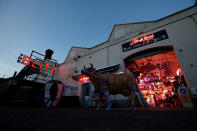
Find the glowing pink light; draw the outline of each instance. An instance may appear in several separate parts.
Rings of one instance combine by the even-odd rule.
[[[135,39],[130,43],[131,47],[133,45],[141,42],[153,40],[154,36],[154,34],[150,34],[152,35],[146,36],[141,38]]]

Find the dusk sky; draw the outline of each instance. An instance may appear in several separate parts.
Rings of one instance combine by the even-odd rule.
[[[194,5],[195,0],[0,0],[0,77],[9,77],[13,75],[14,71],[20,71],[24,65],[16,62],[18,56],[21,53],[28,55],[34,50],[43,54],[44,54],[46,49],[52,49],[54,53],[52,58],[57,60],[59,63],[63,63],[69,51],[72,46],[91,47],[106,41],[109,36],[114,24],[121,24],[156,20],[174,13]]]

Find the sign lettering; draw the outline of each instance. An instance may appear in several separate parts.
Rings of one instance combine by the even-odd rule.
[[[137,48],[150,44],[155,43],[162,40],[168,39],[168,36],[166,30],[162,30],[158,32],[156,32],[154,33],[140,38],[134,39],[133,40],[122,45],[122,51],[124,52]]]
[[[39,66],[38,64],[35,63],[37,62],[36,59],[31,59],[31,57],[21,54],[20,55],[18,58],[17,62],[21,63],[27,66],[31,66],[33,68],[39,68],[41,71],[42,67],[46,67],[44,68],[45,70],[43,71],[45,71],[49,70],[51,74],[54,74],[56,69],[56,67],[52,65],[45,63],[47,62],[43,63],[45,62],[40,62]],[[52,70],[51,68],[52,66]]]

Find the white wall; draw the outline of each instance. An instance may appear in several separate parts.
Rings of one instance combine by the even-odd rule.
[[[92,63],[96,69],[100,69],[106,67],[107,67],[107,48],[104,48],[104,49],[97,51],[88,55],[84,56],[78,60],[80,61],[77,62],[77,66],[79,69],[80,70],[84,68],[84,64],[86,67],[90,67],[90,64],[88,63]]]
[[[191,88],[197,88],[196,86],[197,84],[197,79],[196,75],[197,71],[197,25],[190,17],[186,17],[188,18],[182,19],[173,23],[168,24],[162,27],[151,31],[150,34],[164,29],[166,30],[169,37],[168,39],[164,40],[148,45],[125,52],[122,54],[123,58],[123,59],[127,57],[132,54],[136,53],[136,52],[144,50],[155,47],[163,46],[167,46],[172,45],[175,51],[177,57],[180,63],[188,81]],[[141,35],[137,36],[139,37],[143,36]],[[195,17],[196,19],[196,14]]]
[[[155,47],[166,46],[173,46],[176,54],[182,67],[184,71],[190,86],[196,88],[197,83],[197,79],[196,75],[197,71],[196,67],[197,65],[197,25],[194,20],[197,20],[197,15],[194,13],[197,13],[197,6],[192,8],[176,14],[154,22],[143,24],[129,24],[127,27],[127,24],[118,26],[113,30],[111,37],[108,41],[104,43],[91,48],[86,51],[82,53],[82,57],[75,62],[73,60],[70,64],[66,63],[60,66],[60,72],[66,73],[64,68],[69,66],[73,68],[75,67],[78,69],[78,73],[74,75],[79,74],[84,65],[87,67],[91,66],[88,64],[91,63],[98,69],[105,68],[105,67],[117,64],[121,64],[121,68],[124,67],[123,63],[123,59],[137,52],[147,49]],[[136,39],[145,35],[154,33],[164,29],[167,31],[169,38],[155,43],[131,50],[126,52],[122,52],[122,44],[132,40],[135,36]],[[66,82],[68,80],[73,83],[70,77],[61,77],[61,81],[62,80]],[[145,32],[144,34],[138,35],[141,32]],[[191,18],[192,13],[193,14],[192,19]],[[118,33],[121,36],[117,36]],[[180,53],[180,49],[182,50]],[[117,30],[120,29],[120,33],[119,30]]]
[[[58,69],[58,71],[56,75],[56,78],[61,81],[62,81],[65,86],[77,87],[75,86],[77,86],[77,82],[71,78],[75,75],[74,74],[75,67],[77,70],[78,66],[76,66],[76,64],[78,61],[78,56],[82,57],[80,56],[85,53],[88,49],[87,48],[73,47],[72,47],[67,57],[66,58],[65,62],[61,64],[60,65]]]
[[[122,62],[121,55],[121,45],[118,44],[113,46],[108,47],[109,62],[109,65],[113,65],[120,64],[121,60]]]
[[[197,88],[196,86],[197,84],[197,79],[196,75],[197,71],[197,25],[190,19],[192,18],[187,18],[182,20],[168,26],[168,31],[170,39],[170,41],[173,45],[177,56],[182,67],[189,83],[191,87],[193,87]]]

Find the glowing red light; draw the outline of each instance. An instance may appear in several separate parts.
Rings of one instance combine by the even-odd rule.
[[[41,61],[39,69],[43,68],[42,67],[42,63],[43,64]]]
[[[45,71],[47,71],[48,66],[51,66],[49,64],[45,63]]]
[[[34,68],[38,68],[35,66],[36,60],[33,60],[32,68],[33,67]]]
[[[146,36],[141,38],[135,39],[130,43],[131,47],[133,45],[141,42],[153,40],[154,36],[154,34],[150,34],[152,35]]]
[[[30,65],[31,64],[31,60],[33,60],[33,62],[31,66],[34,68],[38,68],[36,65],[36,60],[34,59],[35,60],[31,59],[31,57],[24,55],[23,59],[22,60],[22,64],[26,65]],[[44,63],[45,69],[46,72],[48,69],[48,67],[52,67],[53,69],[49,72],[52,74],[54,74],[56,69],[56,67],[46,63]],[[43,65],[42,61],[39,66],[40,71]],[[85,77],[84,79],[86,79]]]
[[[30,65],[31,58],[30,57],[25,55],[23,58],[22,63],[22,64],[26,65]]]
[[[90,80],[88,76],[83,75],[79,77],[78,80],[80,82],[89,81]]]
[[[56,67],[55,66],[51,66],[54,68],[49,72],[52,74],[54,74],[56,69]]]

